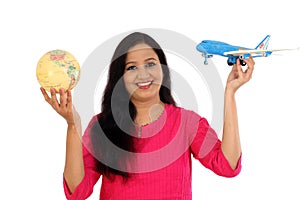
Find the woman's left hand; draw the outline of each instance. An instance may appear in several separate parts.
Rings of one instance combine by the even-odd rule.
[[[236,64],[234,64],[230,73],[228,77],[226,86],[226,90],[235,93],[238,89],[238,88],[247,82],[251,79],[254,68],[255,63],[252,57],[247,58],[249,59],[244,60],[247,66],[247,68],[244,72],[241,66],[240,61],[241,60],[237,59]]]

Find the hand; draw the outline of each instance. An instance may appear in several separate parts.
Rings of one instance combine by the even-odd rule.
[[[64,91],[64,89],[60,89],[59,92],[60,96],[60,100],[57,99],[55,89],[53,88],[50,89],[51,96],[50,98],[44,88],[40,87],[41,91],[46,101],[47,102],[51,105],[53,109],[67,121],[68,125],[75,125],[75,123],[79,117],[78,113],[76,111],[73,106],[72,101],[72,95],[70,90]]]
[[[238,58],[236,64],[233,65],[232,70],[229,75],[227,81],[226,87],[226,91],[230,91],[234,93],[238,90],[238,88],[247,82],[251,79],[254,68],[255,63],[252,57],[249,57],[249,59],[244,60],[248,68],[244,71],[243,70],[240,63],[240,61]]]

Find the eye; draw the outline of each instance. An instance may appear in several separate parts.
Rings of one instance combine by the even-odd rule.
[[[148,67],[152,67],[156,65],[156,63],[154,62],[149,62],[148,64],[147,62],[145,66]]]
[[[130,66],[126,68],[127,71],[134,70],[138,68],[135,66]]]

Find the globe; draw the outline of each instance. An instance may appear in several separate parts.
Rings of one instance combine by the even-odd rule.
[[[45,90],[50,91],[50,88],[54,88],[57,93],[61,87],[64,90],[70,89],[71,91],[75,87],[79,80],[80,76],[80,66],[78,62],[74,56],[70,53],[66,51],[56,49],[58,50],[53,50],[48,52],[42,56],[38,62],[36,69],[36,73],[37,79],[39,83]]]

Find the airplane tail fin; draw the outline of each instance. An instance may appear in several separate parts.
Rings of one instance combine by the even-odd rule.
[[[270,35],[267,35],[257,46],[255,49],[260,50],[266,50],[268,46],[270,37]]]

